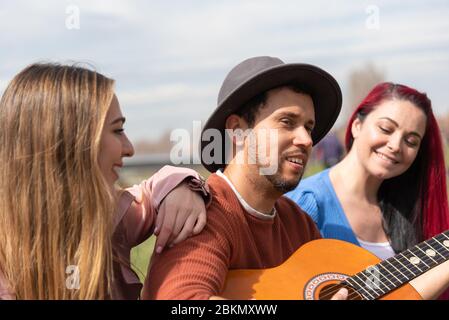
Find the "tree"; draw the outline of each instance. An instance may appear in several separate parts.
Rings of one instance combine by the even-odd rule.
[[[349,77],[349,82],[346,102],[343,109],[342,115],[346,123],[349,118],[365,96],[369,93],[374,86],[381,82],[386,81],[386,72],[383,70],[381,70],[371,63],[369,62],[362,67],[351,71]]]

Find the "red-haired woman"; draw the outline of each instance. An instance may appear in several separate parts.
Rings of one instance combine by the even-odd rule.
[[[431,102],[425,94],[404,85],[389,83],[381,83],[374,88],[361,103],[350,118],[346,131],[346,142],[347,156],[333,167],[302,181],[295,190],[288,194],[300,207],[311,215],[325,238],[333,238],[348,241],[367,249],[382,259],[388,258],[430,237],[449,229],[449,215],[443,150],[440,132],[431,107]],[[439,288],[435,295],[440,294],[443,288]],[[448,291],[443,295],[449,299]]]

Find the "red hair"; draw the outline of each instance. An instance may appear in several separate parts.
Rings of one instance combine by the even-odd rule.
[[[449,210],[446,185],[446,174],[442,140],[439,127],[433,113],[430,100],[427,95],[407,86],[387,82],[378,84],[364,99],[356,109],[350,119],[346,130],[345,143],[347,151],[351,149],[353,142],[351,127],[356,118],[362,120],[381,103],[387,100],[403,100],[411,102],[423,111],[427,117],[426,130],[416,158],[410,168],[399,177],[395,177],[387,180],[382,183],[391,186],[401,186],[405,183],[410,182],[416,186],[415,201],[410,206],[415,213],[415,217],[410,218],[417,237],[416,241],[422,241],[449,229]],[[449,298],[449,289],[443,294],[444,298]],[[399,193],[397,189],[391,188],[386,191]],[[396,180],[389,183],[388,180]],[[404,197],[403,193],[399,196]]]

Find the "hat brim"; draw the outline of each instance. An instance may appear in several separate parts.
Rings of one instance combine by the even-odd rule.
[[[327,134],[334,124],[341,110],[342,100],[342,96],[340,88],[336,80],[327,72],[315,66],[306,64],[281,64],[265,70],[257,74],[253,77],[239,86],[226,97],[209,118],[204,127],[203,131],[214,128],[219,130],[223,139],[225,136],[225,122],[228,116],[234,113],[255,96],[274,88],[285,85],[294,84],[300,84],[306,86],[311,92],[315,113],[315,125],[312,135],[313,145],[317,143]],[[224,166],[224,150],[222,164],[216,163],[209,164],[204,162],[201,156],[202,163],[208,171],[214,172]],[[201,151],[211,142],[201,140]],[[223,151],[224,149],[224,140],[223,141]]]

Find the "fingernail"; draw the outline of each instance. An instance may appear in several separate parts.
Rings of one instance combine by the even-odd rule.
[[[154,232],[155,234],[158,230],[158,227],[155,227]]]
[[[158,254],[162,252],[162,247],[160,246],[158,246],[156,250],[156,254],[157,252]]]

